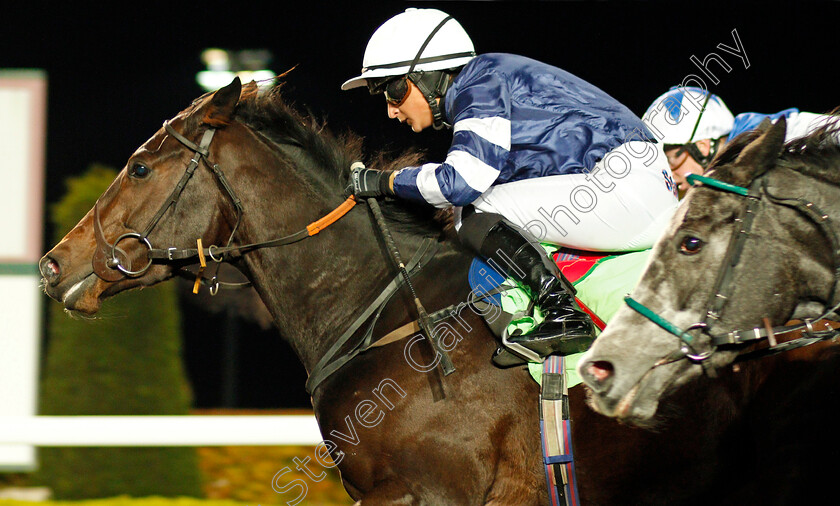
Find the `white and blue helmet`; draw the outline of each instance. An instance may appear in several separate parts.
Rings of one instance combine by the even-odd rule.
[[[698,87],[672,87],[669,91],[656,99],[644,114],[643,121],[657,140],[664,144],[683,145],[706,139],[717,139],[727,135],[733,130],[734,116],[720,97]]]

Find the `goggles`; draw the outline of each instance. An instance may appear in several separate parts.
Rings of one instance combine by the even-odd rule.
[[[368,87],[371,94],[375,94],[384,93],[385,97],[387,103],[395,107],[401,106],[410,94],[411,88],[408,81],[408,77],[405,75],[387,80],[383,80],[373,83],[369,83]]]

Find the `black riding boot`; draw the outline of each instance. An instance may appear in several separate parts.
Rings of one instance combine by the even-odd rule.
[[[509,340],[533,351],[542,357],[555,353],[568,354],[584,351],[590,346],[595,337],[595,329],[590,317],[579,308],[574,298],[574,289],[540,246],[531,244],[518,228],[504,220],[498,215],[483,213],[475,213],[462,220],[462,225],[459,235],[462,241],[473,248],[490,263],[493,268],[516,280],[528,290],[532,300],[542,311],[545,320],[528,334],[512,336]]]

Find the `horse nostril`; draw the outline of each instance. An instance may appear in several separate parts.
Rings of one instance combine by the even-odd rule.
[[[591,387],[606,387],[609,379],[612,377],[614,370],[614,366],[608,361],[599,360],[588,363],[585,369],[585,374],[591,381],[589,382]]]
[[[48,281],[52,286],[60,279],[61,272],[59,264],[49,257],[43,257],[39,263],[39,270],[44,279]]]

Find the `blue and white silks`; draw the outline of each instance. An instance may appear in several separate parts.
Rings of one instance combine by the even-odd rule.
[[[398,197],[427,202],[438,207],[474,205],[477,211],[499,213],[541,240],[574,248],[604,251],[624,251],[650,247],[677,204],[667,163],[649,141],[653,138],[640,119],[622,104],[597,87],[565,71],[528,58],[507,54],[485,54],[472,59],[455,79],[443,101],[445,121],[453,125],[453,139],[445,161],[402,169],[395,177],[394,190]]]
[[[590,169],[612,149],[627,141],[653,139],[642,122],[627,108],[597,87],[561,69],[524,57],[506,54],[485,54],[474,58],[460,73],[445,96],[444,111],[447,123],[453,124],[453,140],[446,159],[442,164],[430,164],[402,170],[395,179],[394,188],[399,197],[429,202],[440,207],[451,205],[462,206],[472,202],[492,185],[544,176],[577,173]]]

